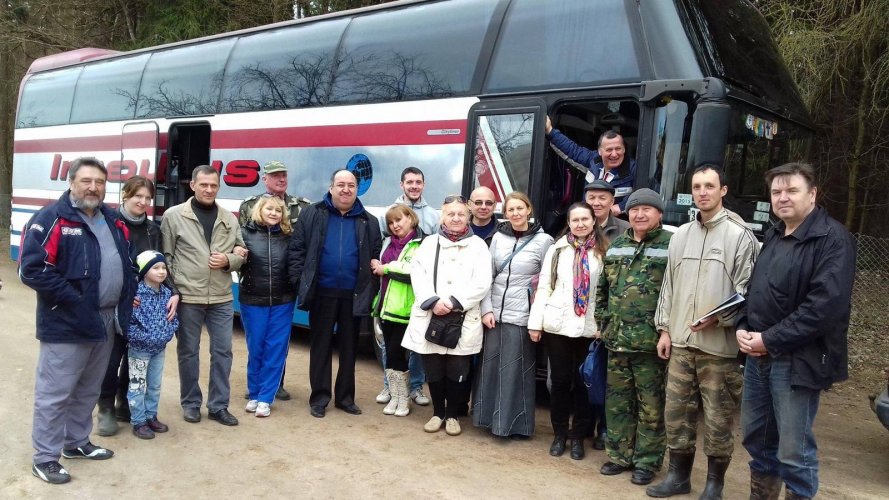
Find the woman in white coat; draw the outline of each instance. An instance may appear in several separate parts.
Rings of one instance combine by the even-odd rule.
[[[550,449],[551,456],[560,456],[564,453],[567,439],[571,438],[571,458],[579,460],[584,457],[583,439],[591,433],[592,419],[591,408],[579,368],[586,356],[592,339],[597,333],[596,321],[594,317],[596,286],[602,267],[602,260],[609,244],[596,220],[592,207],[581,201],[570,206],[568,212],[568,232],[557,240],[547,251],[541,271],[535,300],[531,308],[528,324],[529,332],[532,338],[543,335],[551,374],[551,421],[554,432],[554,439]],[[573,421],[569,427],[569,419],[573,413]]]
[[[491,286],[491,257],[485,242],[473,234],[468,224],[470,215],[466,200],[461,196],[447,196],[441,209],[441,225],[437,234],[424,239],[414,256],[411,266],[411,281],[416,297],[402,344],[405,348],[423,355],[427,381],[433,405],[433,416],[424,426],[425,432],[437,432],[444,425],[448,435],[457,435],[461,433],[458,417],[466,413],[470,391],[468,380],[471,356],[479,352],[482,344],[482,329],[480,305]],[[425,335],[433,315],[446,315],[452,311],[462,311],[464,315],[459,342],[452,350],[425,340]]]

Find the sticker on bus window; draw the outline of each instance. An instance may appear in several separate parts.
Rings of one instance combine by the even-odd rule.
[[[699,212],[699,209],[695,208],[690,208],[688,211],[689,221],[693,221],[697,219],[697,216]]]
[[[691,206],[693,202],[692,194],[677,194],[677,198],[676,201],[677,205],[682,206]]]
[[[755,232],[759,232],[763,230],[763,225],[758,223],[746,223],[746,226]]]
[[[770,210],[770,203],[768,202],[757,202],[756,204],[756,208],[755,210],[763,212],[769,212]]]
[[[778,123],[760,118],[748,113],[745,118],[745,125],[748,130],[752,131],[754,135],[764,138],[771,141],[778,133]]]
[[[757,211],[753,213],[753,218],[755,221],[764,222],[768,222],[769,220],[769,214],[770,213],[766,212]]]

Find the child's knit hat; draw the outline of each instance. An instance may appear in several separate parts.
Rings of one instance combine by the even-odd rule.
[[[144,279],[145,274],[157,263],[161,262],[166,265],[166,261],[164,255],[158,251],[148,250],[139,254],[136,259],[136,263],[139,272],[138,277],[140,281]]]

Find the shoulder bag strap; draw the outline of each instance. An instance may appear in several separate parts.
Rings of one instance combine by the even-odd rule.
[[[530,238],[523,243],[507,257],[501,265],[497,266],[495,278],[506,268],[516,254],[518,253],[534,239],[538,235],[536,234]]]

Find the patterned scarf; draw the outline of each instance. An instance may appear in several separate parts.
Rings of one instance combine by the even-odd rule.
[[[576,315],[580,317],[585,315],[589,300],[590,291],[589,252],[596,242],[592,234],[584,242],[580,242],[570,231],[567,236],[567,241],[574,247],[575,251],[573,266],[573,287],[574,309]]]
[[[463,231],[459,232],[453,232],[448,229],[442,224],[439,229],[439,234],[449,239],[450,241],[455,242],[465,238],[473,234],[471,229],[468,225]]]

